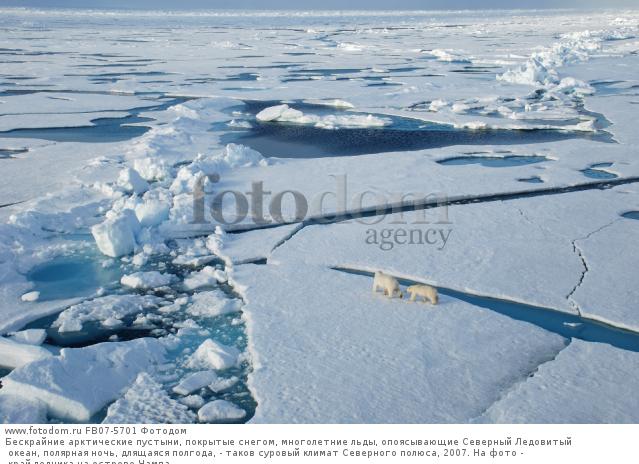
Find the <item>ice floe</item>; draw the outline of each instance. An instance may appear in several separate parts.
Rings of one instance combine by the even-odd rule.
[[[240,352],[234,347],[223,345],[211,339],[206,339],[190,357],[187,362],[187,367],[194,369],[207,369],[224,370],[238,365]]]
[[[68,348],[61,351],[59,356],[50,357],[30,363],[14,370],[3,379],[3,392],[32,400],[36,399],[46,404],[48,415],[59,419],[83,422],[87,421],[102,408],[119,397],[121,392],[133,382],[140,372],[150,370],[164,360],[165,348],[158,340],[146,338],[120,343],[104,343],[84,348]]]
[[[200,422],[207,423],[223,422],[228,421],[233,421],[241,419],[246,416],[246,412],[232,403],[224,400],[215,400],[204,405],[198,412],[198,418]]]
[[[71,306],[63,311],[51,325],[60,332],[73,332],[82,330],[83,326],[90,322],[96,322],[106,328],[117,328],[123,324],[123,319],[143,312],[149,309],[156,308],[160,300],[154,296],[131,295],[108,295],[90,300]]]
[[[179,424],[195,422],[195,415],[184,405],[169,397],[166,391],[148,374],[143,372],[139,374],[133,384],[120,399],[109,406],[106,417],[101,423],[110,424]]]

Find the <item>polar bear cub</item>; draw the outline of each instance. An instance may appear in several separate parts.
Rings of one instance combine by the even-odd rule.
[[[384,295],[388,296],[389,298],[393,298],[397,292],[400,298],[404,298],[397,279],[380,271],[376,271],[374,277],[373,287],[373,291],[375,294],[380,287],[383,291]]]
[[[438,304],[438,294],[437,289],[431,286],[424,284],[418,284],[407,287],[407,291],[411,296],[409,301],[416,301],[417,296],[421,296],[426,303],[427,299],[430,303],[435,305]]]

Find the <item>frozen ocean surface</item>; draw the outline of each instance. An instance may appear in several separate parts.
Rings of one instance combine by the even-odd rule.
[[[636,130],[639,95],[639,11],[309,12],[141,12],[0,8],[0,365],[0,422],[213,423],[598,422],[638,422],[639,274],[634,271],[639,254],[639,136]],[[440,289],[440,303],[435,306],[371,293],[372,275],[378,269],[398,278],[402,286],[425,282]]]

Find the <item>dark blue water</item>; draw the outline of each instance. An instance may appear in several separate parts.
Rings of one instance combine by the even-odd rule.
[[[622,217],[630,219],[639,220],[639,211],[630,211],[622,214]]]
[[[523,156],[517,155],[495,156],[488,155],[484,156],[470,155],[472,156],[463,156],[437,161],[439,164],[446,165],[470,165],[475,164],[487,167],[509,167],[520,166],[548,161],[549,159],[543,156]]]
[[[325,129],[307,125],[298,125],[286,123],[252,121],[253,127],[246,131],[223,134],[221,138],[223,143],[237,142],[246,145],[258,151],[267,157],[296,158],[313,158],[337,156],[352,156],[375,153],[399,151],[410,151],[456,145],[481,145],[526,144],[540,143],[575,138],[584,138],[605,141],[601,135],[555,130],[480,130],[458,129],[450,125],[440,124],[402,117],[375,114],[373,115],[391,120],[391,125],[381,128],[351,128]],[[310,114],[334,114],[340,110],[294,101],[290,106]],[[256,114],[263,109],[281,103],[277,101],[245,101],[245,106],[238,108],[251,114]]]
[[[100,118],[91,120],[92,125],[88,126],[70,127],[35,128],[16,129],[8,131],[0,132],[0,138],[29,138],[40,139],[58,142],[71,142],[102,143],[126,141],[140,136],[146,133],[150,128],[146,126],[131,126],[126,124],[140,123],[152,121],[153,119],[131,115],[119,118]]]
[[[154,119],[138,115],[143,112],[163,111],[169,107],[190,100],[186,98],[171,98],[169,99],[158,99],[158,104],[153,106],[132,108],[126,111],[128,115],[123,117],[113,118],[98,118],[90,121],[92,125],[71,127],[29,128],[23,128],[0,132],[0,138],[30,138],[61,142],[105,143],[126,141],[140,136],[146,133],[151,127],[140,125],[133,126],[129,124],[149,122]]]
[[[596,179],[614,179],[619,177],[615,174],[598,168],[604,168],[609,167],[613,165],[613,163],[597,163],[599,164],[594,164],[587,168],[581,171],[586,177]]]
[[[521,182],[531,183],[535,183],[537,184],[545,182],[539,177],[537,176],[533,176],[529,178],[521,178],[517,180]]]
[[[0,149],[0,159],[6,159],[15,158],[15,156],[14,155],[28,152],[28,149]]]
[[[514,319],[533,324],[539,327],[567,338],[576,338],[591,342],[606,343],[621,349],[639,352],[639,334],[581,317],[558,311],[548,308],[514,302],[483,296],[474,295],[443,287],[436,287],[441,294],[496,312]],[[340,268],[333,268],[338,271],[356,275],[362,275],[372,277],[374,273],[366,271],[362,271]],[[405,279],[397,279],[401,284],[406,286],[420,283]]]

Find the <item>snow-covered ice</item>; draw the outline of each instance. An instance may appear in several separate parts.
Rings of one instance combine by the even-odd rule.
[[[164,360],[165,349],[161,342],[154,339],[146,338],[127,342],[113,343],[104,343],[84,348],[65,348],[58,355],[32,362],[12,371],[9,375],[3,378],[3,394],[9,394],[32,400],[38,400],[46,404],[48,415],[59,419],[83,422],[89,421],[92,416],[109,403],[117,399],[123,390],[135,380],[139,373],[152,369]]]
[[[225,314],[237,312],[241,309],[241,302],[236,299],[232,299],[227,296],[220,290],[214,290],[196,293],[191,297],[190,302],[186,308],[187,315],[201,317],[213,317]]]
[[[150,309],[157,307],[159,300],[153,296],[131,295],[108,295],[83,302],[72,306],[62,312],[53,323],[52,327],[57,328],[61,332],[72,332],[82,330],[83,325],[90,322],[100,323],[103,327],[117,327],[121,325],[124,318],[136,315]]]
[[[181,380],[180,383],[173,388],[174,392],[181,395],[188,395],[218,380],[217,375],[215,371],[199,371],[188,375]]]
[[[195,422],[195,415],[184,405],[170,398],[166,391],[145,372],[139,374],[135,381],[122,397],[108,407],[106,418],[101,422],[107,424],[178,424]]]
[[[212,423],[229,421],[240,420],[246,416],[246,412],[232,403],[224,400],[216,400],[208,403],[198,410],[198,420],[203,423]]]
[[[0,424],[39,424],[46,423],[46,408],[45,404],[39,401],[26,398],[18,395],[6,394],[0,392]]]
[[[187,367],[195,369],[207,369],[224,370],[236,366],[239,361],[239,351],[234,347],[223,345],[211,339],[206,339],[188,359]]]
[[[574,340],[551,362],[541,365],[533,375],[512,387],[478,419],[484,422],[514,423],[637,423],[639,419],[635,398],[636,376],[639,360],[639,353],[616,349],[608,345]]]
[[[13,369],[32,363],[32,362],[51,357],[51,352],[42,347],[23,343],[6,338],[0,336],[0,367]]]
[[[1,379],[0,414],[2,421],[90,421],[109,404],[106,422],[552,422],[632,422],[637,420],[635,343],[608,345],[585,339],[579,322],[630,339],[639,331],[636,261],[638,223],[625,213],[639,210],[636,115],[639,60],[639,13],[624,11],[361,12],[233,12],[170,13],[1,8],[2,68],[0,87],[0,336],[0,363],[13,371]],[[429,283],[449,292],[432,308],[371,295],[371,278],[341,272],[333,268],[371,272],[381,270],[413,282]],[[525,311],[552,312],[572,329],[558,331],[534,321]],[[83,348],[61,349],[48,343],[84,330]],[[502,305],[519,305],[520,319],[475,300],[486,297]],[[428,241],[407,244],[417,232]]]
[[[121,278],[121,285],[135,289],[151,289],[166,286],[172,283],[177,278],[171,274],[164,274],[157,271],[148,271],[146,272],[138,272],[126,275]]]

